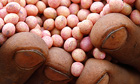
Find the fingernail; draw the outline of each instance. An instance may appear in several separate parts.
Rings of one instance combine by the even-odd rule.
[[[49,79],[53,81],[63,81],[71,79],[70,78],[68,75],[60,71],[55,69],[56,68],[51,67],[47,66],[49,67],[46,67],[44,73],[45,71],[45,76]]]
[[[109,75],[106,73],[105,73],[96,84],[108,84],[109,82]]]
[[[107,34],[107,35],[104,39],[101,47],[104,49],[107,49],[112,50],[120,48],[126,41],[127,37],[127,32],[125,27],[121,27],[117,29],[113,28],[115,29],[112,28],[105,33],[109,32],[109,34]]]
[[[42,53],[38,50],[20,50],[16,52],[14,58],[15,62],[20,68],[27,69],[31,69],[40,64],[41,62],[42,64],[44,60],[45,62],[45,58],[43,54],[44,53]]]

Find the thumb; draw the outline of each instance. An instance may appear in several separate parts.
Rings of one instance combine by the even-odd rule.
[[[87,60],[86,64],[85,65],[84,69],[81,74],[79,78],[77,79],[76,84],[120,84],[121,81],[121,84],[139,84],[140,76],[139,72],[137,72],[137,73],[126,69],[119,66],[115,64],[112,64],[112,63],[105,60],[99,60],[91,58],[92,59]]]
[[[3,84],[15,84],[13,83],[19,84],[23,84],[31,75],[35,70],[45,62],[45,58],[48,54],[48,48],[44,41],[39,37],[38,36],[28,32],[21,32],[23,33],[18,33],[11,37],[1,46],[0,51],[0,75],[1,77],[0,82]]]

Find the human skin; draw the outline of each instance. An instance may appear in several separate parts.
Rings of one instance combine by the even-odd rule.
[[[0,77],[1,75],[0,82],[2,84],[24,84],[29,78],[33,73],[37,69],[45,62],[46,57],[48,54],[48,48],[43,40],[39,37],[38,36],[28,32],[24,32],[26,33],[19,33],[14,35],[7,40],[0,48]]]
[[[0,48],[0,77],[1,75],[0,82],[2,84],[39,84],[43,82],[43,84],[67,84],[73,77],[70,72],[70,68],[73,62],[73,60],[70,54],[63,49],[61,48],[56,47],[52,47],[51,49],[48,49],[48,47],[44,41],[38,36],[32,33],[26,32],[21,32],[23,33],[18,33],[9,38]],[[55,80],[54,78],[55,76]]]
[[[121,84],[119,83],[126,84],[139,84],[140,77],[140,73],[138,71],[129,69],[132,67],[127,68],[129,67],[127,67],[122,65],[122,66],[115,64],[112,63],[108,61],[104,60],[100,60],[92,58],[90,60],[89,58],[86,62],[84,69],[81,74],[79,78],[77,79],[76,84]]]
[[[140,42],[139,35],[140,37],[139,31],[140,33],[140,27],[134,24],[129,18],[122,14],[116,13],[112,13],[103,17],[99,20],[95,24],[92,29],[90,35],[91,41],[94,46],[100,49],[100,50],[105,52],[121,63],[133,66],[134,67],[139,71],[140,71],[140,65],[139,67],[140,61],[140,51],[139,53],[140,47]],[[105,24],[102,22],[106,22]]]
[[[46,60],[45,64],[42,65],[31,77],[25,84],[66,84],[73,79],[73,75],[72,77],[70,69],[73,62],[73,60],[70,54],[63,49],[58,47],[53,47],[49,49],[49,54],[46,58]]]

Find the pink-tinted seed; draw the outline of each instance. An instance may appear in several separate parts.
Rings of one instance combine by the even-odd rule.
[[[69,0],[61,0],[61,1],[60,5],[63,6],[69,7],[71,3],[71,1]]]
[[[25,22],[21,21],[17,23],[16,26],[16,31],[19,32],[29,32],[29,28],[27,24]]]
[[[10,23],[8,23],[4,25],[2,29],[2,34],[7,37],[9,37],[15,34],[15,28],[14,24]]]
[[[28,16],[25,21],[26,23],[29,27],[31,29],[35,28],[38,23],[38,22],[35,16]]]
[[[38,9],[35,5],[29,4],[25,6],[26,12],[27,10],[27,15],[30,16],[36,16],[38,13]]]
[[[79,20],[77,16],[73,14],[69,15],[67,18],[68,26],[72,28],[76,26],[77,26],[77,25],[79,22]]]
[[[86,19],[88,15],[89,13],[90,15],[90,11],[86,9],[82,9],[78,11],[80,12],[77,13],[77,15],[80,21],[82,21]]]
[[[86,58],[86,54],[82,49],[78,48],[73,51],[72,52],[72,58],[77,62],[83,62]]]
[[[46,30],[42,30],[42,37],[47,36],[51,36],[51,35],[50,31]]]
[[[80,9],[79,5],[75,3],[72,3],[69,7],[70,13],[73,14],[77,15],[77,14]]]
[[[55,27],[60,30],[66,26],[67,25],[67,21],[66,17],[65,17],[61,15],[61,16],[56,17],[55,22]]]
[[[46,18],[50,18],[55,19],[57,15],[57,13],[55,9],[50,7],[47,7],[44,11],[43,13]]]
[[[2,8],[4,9],[0,9],[0,18],[4,19],[4,17],[8,14],[6,10],[6,8]]]
[[[124,2],[124,5],[122,10],[121,11],[122,14],[126,15],[130,15],[132,11],[132,7],[128,4]]]
[[[89,9],[91,5],[93,1],[93,0],[81,0],[81,4],[82,8],[88,9],[88,7]]]
[[[25,20],[27,16],[27,12],[25,8],[23,7],[22,6],[18,14],[19,18],[19,21],[25,21]]]
[[[64,27],[61,31],[61,37],[65,40],[71,37],[72,35],[72,29],[69,27]]]
[[[48,0],[48,5],[53,8],[56,8],[60,5],[61,1],[62,0]]]
[[[53,46],[58,47],[62,47],[63,43],[63,40],[61,36],[56,34],[52,35],[53,42]]]
[[[92,42],[91,44],[91,40],[89,36],[86,36],[88,37],[84,37],[81,41],[80,44],[80,48],[84,50],[86,52],[90,51],[93,47]]]
[[[102,9],[104,15],[105,15],[111,12],[110,9],[109,4],[107,4],[103,7],[103,11]]]
[[[90,32],[93,26],[93,25],[92,21],[88,20],[83,20],[83,21],[77,24],[77,25],[80,29],[81,33],[85,34],[83,35],[88,35]]]
[[[102,53],[98,48],[96,48],[93,50],[93,54],[94,58],[99,59],[105,59],[106,55],[103,51]]]
[[[77,26],[73,28],[72,31],[72,35],[75,39],[80,40],[83,38],[83,35],[80,30],[79,27],[77,27]]]
[[[51,48],[53,44],[53,39],[49,36],[43,36],[42,38],[45,42],[47,44],[48,48]]]
[[[67,39],[64,44],[64,49],[69,52],[72,52],[75,48],[76,50],[77,44],[77,42],[75,38],[71,37]]]
[[[90,8],[90,11],[94,13],[100,13],[102,10],[104,6],[105,5],[101,2],[93,2]]]
[[[15,2],[11,2],[6,5],[6,9],[8,13],[18,13],[19,12],[21,7],[19,3]]]
[[[123,1],[121,0],[110,0],[109,3],[110,11],[112,12],[116,12],[116,13],[120,12],[123,8]]]
[[[46,19],[43,25],[44,29],[48,30],[52,30],[53,29],[55,25],[55,21],[54,20],[50,18],[51,19]]]
[[[136,10],[133,10],[130,16],[131,19],[135,24],[140,25],[140,11],[135,9]]]
[[[6,23],[10,23],[17,24],[19,20],[19,16],[17,14],[13,13],[11,13],[7,14],[4,18],[4,22]]]
[[[38,11],[41,15],[43,13],[46,8],[46,4],[42,1],[38,1],[36,4],[37,9],[38,7]]]
[[[84,68],[84,65],[80,62],[74,62],[71,67],[71,71],[72,75],[76,77],[80,76],[80,75]]]
[[[87,20],[93,21],[92,22],[94,25],[96,22],[100,17],[101,16],[97,13],[91,13],[87,16]]]
[[[68,17],[70,14],[70,10],[65,6],[59,6],[56,10],[58,15],[60,15],[58,16],[62,15],[66,17]]]
[[[26,3],[26,0],[20,0],[20,5],[23,7],[25,7]]]
[[[105,15],[104,11],[101,11],[100,13],[100,17],[104,16]]]
[[[35,29],[31,29],[30,32],[35,34],[39,36],[40,37],[42,37],[42,33],[41,29],[37,28],[33,28]]]

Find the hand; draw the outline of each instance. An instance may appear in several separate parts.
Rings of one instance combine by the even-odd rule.
[[[39,37],[38,36],[28,32],[24,32],[22,33],[18,33],[8,39],[0,48],[0,83],[3,84],[24,84],[34,72],[37,69],[45,62],[46,58],[48,55],[48,48],[43,40]]]
[[[109,55],[114,59],[116,60],[120,63],[116,64],[105,60],[92,59],[94,58],[88,59],[88,60],[85,65],[85,67],[80,76],[76,82],[76,84],[121,84],[119,83],[126,84],[139,84],[140,76],[140,65],[139,67],[140,61],[140,52],[139,54],[140,46],[140,42],[139,35],[140,37],[139,31],[140,33],[140,27],[135,25],[129,18],[121,14],[115,13],[111,13],[113,14],[109,14],[103,17],[95,23],[90,35],[92,42],[94,45],[94,46],[98,48],[102,51],[107,52],[105,53]],[[98,32],[97,30],[98,28]]]
[[[45,65],[44,65],[36,71],[26,83],[27,84],[33,84],[31,83],[38,84],[42,84],[40,83],[47,84],[85,84],[117,84],[121,83],[125,84],[138,84],[140,79],[140,73],[132,66],[128,66],[132,63],[126,65],[126,64],[123,63],[128,63],[119,61],[126,58],[126,56],[120,54],[117,60],[121,63],[118,63],[118,64],[110,62],[106,60],[100,60],[92,58],[86,61],[84,69],[79,77],[74,79],[70,74],[70,67],[73,61],[72,60],[70,55],[62,49],[54,47],[49,50],[49,54],[46,60],[46,61]],[[98,21],[105,21],[109,19],[111,20],[109,21],[117,21],[116,18],[116,17],[128,18],[125,16],[120,15],[122,14],[112,13],[107,16],[103,17],[106,18]],[[113,52],[111,53],[106,53],[109,54],[114,60],[115,58],[113,53],[117,53],[115,52],[114,51],[118,51],[120,50],[122,45],[119,46],[120,49],[114,49]],[[105,51],[106,52],[105,50],[97,46],[101,51]],[[103,25],[103,22],[99,22],[98,26],[99,25]],[[112,15],[112,18],[112,19],[106,17],[110,17],[110,15]],[[64,52],[68,54],[64,56]],[[120,23],[118,22],[116,22],[116,25]],[[134,55],[129,55],[131,59],[131,57]],[[125,51],[121,51],[122,54]],[[45,73],[41,73],[45,71],[47,72]],[[113,24],[109,24],[112,26],[113,26]],[[60,67],[62,66],[66,68],[64,68]],[[130,21],[130,22],[132,21],[128,20],[126,21]],[[108,42],[112,42],[114,41],[110,41]],[[115,17],[113,17],[113,16],[117,16]],[[98,23],[97,21],[96,25]],[[46,66],[46,67],[43,66],[47,65]],[[110,27],[113,28],[115,27]],[[125,60],[128,61],[127,59]],[[57,66],[60,65],[59,67]],[[123,23],[122,21],[121,23]],[[124,32],[123,34],[125,34]],[[126,22],[125,23],[126,25]],[[101,26],[100,27],[101,29]],[[56,53],[58,54],[55,54]],[[66,64],[67,63],[69,64]],[[75,82],[72,82],[73,81]]]
[[[70,54],[64,50],[60,48],[54,47],[49,50],[49,52],[48,53],[48,48],[46,44],[41,38],[34,34],[27,32],[21,32],[23,33],[18,33],[8,39],[0,48],[0,77],[1,75],[0,82],[2,84],[41,84],[39,83],[48,84],[52,83],[59,84],[68,84],[66,83],[73,79],[71,78],[73,77],[70,72],[70,68],[73,62],[72,58]]]
[[[140,65],[139,67],[140,61],[139,63],[140,57],[139,50],[140,48],[139,43],[140,45],[139,38],[140,27],[135,25],[132,21],[125,16],[120,14],[110,14],[99,20],[94,27],[91,33],[92,42],[94,45],[94,46],[99,48],[101,52],[106,52],[106,54],[110,56],[114,59],[118,61],[120,63],[114,63],[104,60],[93,59],[93,58],[90,59],[86,62],[85,67],[83,71],[80,76],[76,82],[76,84],[119,84],[139,84],[140,76]],[[140,2],[140,0],[136,0],[136,4],[135,4],[137,9],[140,10],[140,5],[138,5]],[[100,30],[97,33],[96,29]]]
[[[44,65],[43,65],[39,68],[38,69],[25,84],[66,84],[70,81],[72,80],[73,76],[71,74],[71,66],[73,62],[73,60],[70,54],[63,49],[61,48],[55,47],[51,47],[53,48],[49,49],[49,54],[46,58],[46,61]]]

